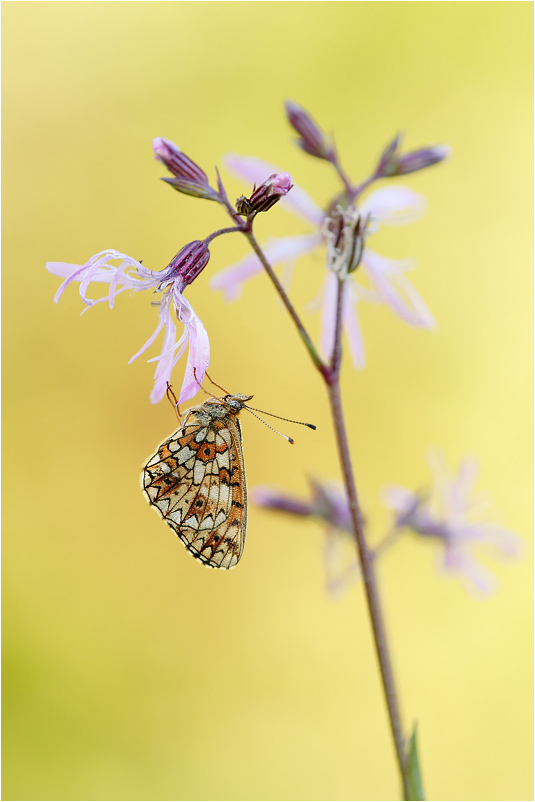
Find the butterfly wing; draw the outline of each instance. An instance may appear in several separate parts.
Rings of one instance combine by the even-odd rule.
[[[235,566],[242,555],[246,533],[247,503],[246,484],[239,422],[235,416],[231,415],[224,418],[212,420],[206,425],[197,423],[185,425],[159,446],[157,452],[148,461],[143,470],[142,483],[150,504],[156,508],[164,520],[171,526],[194,557],[209,567],[229,569]]]

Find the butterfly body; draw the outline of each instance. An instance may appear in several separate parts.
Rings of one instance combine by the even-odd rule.
[[[247,492],[241,433],[238,414],[252,396],[237,394],[218,398],[212,398],[187,411],[183,423],[173,435],[162,442],[154,455],[150,457],[143,469],[142,486],[149,501],[197,560],[210,567],[226,569],[233,568],[242,556],[245,539],[247,516]]]

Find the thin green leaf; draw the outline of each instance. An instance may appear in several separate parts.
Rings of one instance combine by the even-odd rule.
[[[409,800],[425,800],[425,796],[423,786],[421,774],[417,743],[417,724],[415,724],[408,748],[407,753],[407,773]]]

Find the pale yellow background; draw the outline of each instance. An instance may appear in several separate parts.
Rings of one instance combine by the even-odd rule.
[[[440,323],[436,334],[411,330],[381,307],[362,310],[369,367],[360,375],[345,363],[344,397],[359,486],[374,540],[389,524],[377,496],[389,481],[421,488],[427,481],[426,448],[439,444],[453,465],[468,451],[481,459],[480,487],[492,490],[497,519],[523,537],[526,555],[519,563],[496,566],[500,590],[490,601],[476,600],[435,572],[436,549],[409,539],[385,558],[380,577],[405,720],[419,722],[425,786],[430,799],[532,799],[531,393],[532,205],[532,5],[528,3],[367,3],[11,2],[3,4],[4,664],[4,799],[31,799],[394,799],[399,788],[361,586],[336,603],[325,595],[322,568],[323,530],[319,524],[295,524],[251,507],[245,557],[232,573],[210,572],[195,562],[148,506],[139,489],[140,465],[175,425],[169,404],[149,405],[153,365],[126,362],[152,332],[157,319],[149,297],[120,295],[113,313],[103,304],[79,318],[82,304],[74,287],[56,307],[52,301],[59,281],[44,270],[46,260],[82,262],[102,248],[117,248],[160,270],[183,244],[227,223],[220,207],[178,195],[158,179],[166,172],[152,157],[151,138],[171,137],[210,173],[230,149],[279,163],[323,205],[338,185],[328,166],[308,158],[293,146],[281,106],[286,97],[304,104],[336,139],[345,165],[356,180],[364,177],[388,139],[405,130],[407,147],[446,141],[455,151],[450,163],[400,181],[429,197],[429,215],[414,226],[380,231],[373,246],[387,256],[418,258],[414,282]],[[246,253],[245,243],[230,237],[214,242],[210,266],[187,292],[211,335],[213,375],[234,391],[253,392],[258,407],[318,423],[318,433],[281,423],[297,442],[293,448],[245,414],[243,428],[249,487],[268,482],[304,494],[307,472],[331,479],[339,475],[325,393],[265,278],[250,283],[240,303],[229,307],[207,287],[210,274]],[[299,263],[292,295],[316,338],[320,321],[305,308],[319,287],[323,269],[320,257]],[[307,228],[276,207],[257,222],[260,237],[306,232]],[[224,173],[232,198],[246,188]]]

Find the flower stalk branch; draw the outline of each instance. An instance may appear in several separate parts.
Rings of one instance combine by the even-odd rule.
[[[324,363],[289,298],[258,243],[252,231],[244,231],[245,234],[252,248],[258,257],[292,319],[305,346],[315,366],[325,379],[327,381],[330,376],[331,372],[330,368]]]

